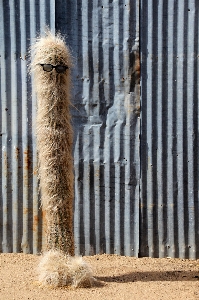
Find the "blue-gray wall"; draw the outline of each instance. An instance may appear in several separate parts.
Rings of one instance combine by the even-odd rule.
[[[140,201],[140,256],[180,257],[199,258],[199,217],[198,184],[199,175],[198,160],[199,149],[198,122],[198,109],[199,43],[199,2],[194,0],[164,1],[147,1],[142,0],[140,10],[140,26],[141,74],[141,112],[141,178]]]
[[[0,49],[1,53],[0,118],[0,143],[2,151],[0,163],[0,252],[15,252],[36,253],[41,251],[45,233],[43,223],[45,219],[40,206],[37,177],[37,158],[35,133],[36,99],[32,92],[32,80],[27,74],[28,48],[38,34],[44,34],[45,26],[49,26],[53,32],[59,31],[64,35],[74,57],[72,110],[74,133],[74,165],[75,179],[74,226],[76,254],[113,253],[135,256],[176,257],[199,258],[198,189],[198,54],[198,2],[183,0],[176,1],[110,0],[50,0],[0,0]],[[139,51],[141,63],[141,86],[137,78],[137,59]]]

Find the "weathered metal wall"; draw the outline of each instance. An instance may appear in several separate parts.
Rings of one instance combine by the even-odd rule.
[[[141,192],[140,229],[140,256],[165,257],[165,256],[187,258],[199,258],[199,217],[198,184],[199,173],[198,164],[198,128],[198,89],[199,65],[198,61],[199,55],[199,2],[194,0],[175,1],[171,0],[159,0],[147,1],[141,0],[140,26],[141,72],[141,104]]]
[[[74,89],[74,104],[79,110],[74,111],[73,118],[76,130],[74,155],[75,161],[75,188],[76,192],[74,226],[75,230],[76,252],[88,254],[101,253],[114,253],[138,256],[139,219],[139,102],[139,94],[136,98],[135,82],[133,80],[134,51],[138,50],[138,26],[139,8],[136,1],[87,1],[87,5],[83,5],[80,13],[75,16],[78,20],[77,28],[81,28],[81,36],[76,35],[80,41],[78,45],[78,66],[75,71],[75,76],[80,82]]]
[[[138,0],[80,0],[69,1],[63,0],[12,0],[6,1],[0,0],[0,48],[1,52],[0,119],[1,170],[0,199],[0,252],[41,252],[43,240],[43,220],[38,193],[36,140],[35,135],[36,100],[31,91],[31,79],[27,74],[27,50],[37,34],[43,34],[46,24],[54,31],[58,30],[65,35],[74,57],[73,84],[73,109],[75,182],[74,225],[76,254],[115,253],[135,256],[170,257],[199,258],[199,220],[198,183],[199,174],[198,161],[198,111],[199,3],[195,0],[154,0],[150,1]],[[137,79],[140,67],[135,63],[140,46],[141,59],[141,128],[139,120],[139,83]]]
[[[59,30],[62,34],[66,34],[66,41],[69,45],[74,56],[73,91],[74,158],[75,172],[74,229],[75,234],[76,254],[114,253],[138,256],[139,241],[139,131],[139,86],[136,82],[136,77],[134,68],[138,50],[139,36],[138,28],[139,20],[139,11],[138,0],[125,0],[111,1],[103,0],[77,1],[13,0],[6,1],[0,0],[0,9],[1,94],[0,109],[1,114],[0,143],[2,150],[1,166],[0,221],[0,252],[15,252],[36,253],[41,250],[43,238],[42,231],[42,214],[38,195],[36,142],[35,135],[36,100],[35,96],[31,94],[31,79],[27,74],[27,49],[39,33],[43,34],[46,24],[50,27],[52,31]]]
[[[16,0],[4,1],[0,0],[0,34],[1,68],[1,78],[0,93],[1,97],[0,106],[0,135],[1,157],[0,164],[1,172],[0,177],[1,181],[0,188],[0,252],[23,252],[27,253],[32,252],[36,253],[41,250],[42,238],[42,222],[40,206],[38,199],[37,166],[37,159],[35,139],[34,125],[36,113],[36,100],[33,94],[31,98],[31,81],[27,74],[27,56],[30,43],[36,38],[36,33],[44,31],[45,24],[48,24],[54,31],[55,25],[54,13],[55,7],[53,0],[47,6],[45,1],[31,1]]]

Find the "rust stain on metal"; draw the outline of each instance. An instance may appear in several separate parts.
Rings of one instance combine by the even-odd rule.
[[[26,149],[24,152],[24,169],[28,170],[30,167],[31,163],[29,149]]]
[[[29,213],[29,209],[28,208],[24,208],[23,211],[24,216],[25,215]]]
[[[17,146],[15,149],[15,158],[18,160],[20,152],[20,150]]]
[[[47,231],[47,224],[46,211],[44,210],[42,210],[42,217],[43,229],[46,233]]]
[[[39,219],[38,215],[35,215],[33,218],[33,231],[36,232],[37,232],[38,229]]]
[[[140,59],[139,48],[135,48],[130,54],[130,61],[129,76],[130,84],[129,95],[133,94],[132,93],[136,96],[128,98],[128,94],[125,101],[125,105],[127,112],[127,113],[130,117],[131,113],[135,114],[133,115],[139,117],[140,115]]]
[[[140,84],[140,58],[139,49],[136,50],[131,52],[130,59],[130,74],[131,80],[130,87],[130,91],[134,91],[133,90],[135,86]]]
[[[136,84],[139,84],[140,82],[140,57],[139,52],[136,51],[135,56],[135,63],[134,67],[135,77]]]

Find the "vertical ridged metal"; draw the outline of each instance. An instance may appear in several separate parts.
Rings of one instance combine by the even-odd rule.
[[[139,86],[135,86],[133,70],[135,64],[134,53],[138,52],[139,36],[138,28],[139,20],[139,1],[121,0],[111,2],[106,0],[82,1],[64,1],[13,0],[6,1],[0,0],[1,28],[0,35],[1,47],[1,125],[0,129],[2,154],[1,163],[0,232],[0,252],[13,252],[36,253],[41,250],[43,241],[44,227],[38,192],[36,139],[35,135],[36,101],[32,86],[32,78],[28,76],[27,59],[29,46],[39,34],[44,34],[46,26],[50,27],[53,32],[58,31],[66,35],[66,42],[70,47],[74,58],[73,83],[73,107],[75,186],[74,217],[74,229],[77,254],[90,254],[106,252],[138,256],[139,219]]]
[[[135,91],[135,83],[130,87],[131,83],[130,56],[132,51],[138,51],[139,34],[138,30],[139,18],[139,1],[95,1],[79,2],[69,2],[59,1],[56,7],[56,18],[63,22],[56,22],[56,29],[60,29],[66,33],[66,40],[69,44],[73,52],[76,65],[74,72],[74,94],[73,103],[76,108],[73,109],[73,118],[75,134],[74,145],[75,181],[74,226],[76,249],[76,254],[114,253],[138,256],[139,230],[139,113],[135,113],[139,104],[139,88]],[[64,17],[63,8],[70,14],[70,18]],[[132,50],[136,43],[137,49]],[[65,21],[66,27],[62,28]]]
[[[5,41],[4,34],[5,30],[3,9],[1,9],[0,12],[1,27],[2,29],[0,32],[1,57],[1,120],[2,118],[1,127],[1,137],[0,135],[1,141],[2,152],[1,167],[1,176],[2,180],[1,185],[1,196],[2,194],[1,203],[1,238],[2,242],[0,245],[1,251],[5,252],[9,252],[8,239],[7,227],[8,221],[8,197],[7,193],[8,183],[8,161],[7,156],[8,151],[7,146],[8,132],[7,115],[5,112],[7,107],[6,84],[6,65],[4,57],[5,57]],[[1,0],[1,7],[3,7],[3,4]]]
[[[21,150],[23,154],[23,212],[23,235],[22,240],[21,247],[24,253],[30,253],[30,248],[29,233],[28,235],[29,229],[29,224],[28,220],[32,211],[29,206],[28,200],[29,178],[28,174],[29,164],[29,153],[28,130],[28,118],[29,120],[28,111],[27,86],[27,70],[26,55],[27,47],[26,42],[27,44],[26,31],[26,13],[25,0],[20,1],[20,23],[21,43],[20,47],[21,69],[21,80],[22,84],[21,89],[21,99],[17,99],[21,102],[21,111],[22,115],[21,119],[22,131],[22,145]],[[16,128],[18,129],[18,125]]]
[[[37,169],[37,159],[35,133],[36,105],[36,100],[34,95],[32,95],[31,81],[28,74],[27,59],[29,55],[28,50],[31,44],[35,39],[38,34],[43,32],[46,25],[50,26],[55,32],[55,19],[54,15],[55,5],[55,1],[51,1],[48,5],[46,1],[11,0],[5,1],[0,1],[0,22],[1,80],[1,99],[0,106],[1,112],[0,139],[0,143],[2,151],[1,162],[1,177],[0,216],[0,252],[12,252],[37,253],[41,251],[42,243],[42,219],[38,194]]]
[[[65,37],[74,57],[72,103],[72,110],[74,133],[74,170],[75,176],[74,229],[76,248],[76,254],[113,253],[135,256],[199,258],[199,243],[198,160],[198,103],[199,39],[198,20],[199,8],[196,0],[183,1],[159,0],[148,1],[140,0],[88,0],[56,0],[13,0],[6,1],[0,0],[0,49],[1,53],[0,120],[1,171],[0,198],[0,252],[13,252],[36,253],[41,251],[44,231],[44,218],[40,207],[37,177],[37,159],[35,129],[36,111],[36,99],[32,89],[32,78],[28,75],[27,60],[29,46],[39,34],[44,34],[45,27],[49,26],[53,32],[60,31]],[[139,52],[141,56],[141,129],[140,124],[139,82],[136,78],[136,65]]]
[[[32,132],[29,137],[32,141],[32,146],[33,144],[32,151],[32,196],[33,194],[32,202],[33,228],[32,235],[33,247],[32,251],[33,253],[37,253],[41,248],[41,240],[40,236],[41,230],[38,228],[42,225],[39,221],[39,210],[38,191],[37,170],[37,155],[36,146],[35,125],[34,120],[36,120],[36,98],[34,92],[30,97],[29,101],[32,100],[31,111],[31,116],[29,116],[31,120],[32,124]],[[30,41],[34,41],[36,34],[36,8],[35,1],[30,1],[29,3],[30,17],[29,22],[34,25],[32,27],[30,24]],[[32,84],[32,80],[31,79],[30,85],[30,89],[33,90]]]
[[[198,257],[197,245],[199,240],[198,229],[198,23],[199,13],[197,1],[158,1],[154,0],[150,2],[141,1],[140,20],[141,34],[140,38],[141,60],[141,139],[141,191],[140,228],[140,256],[194,258]]]

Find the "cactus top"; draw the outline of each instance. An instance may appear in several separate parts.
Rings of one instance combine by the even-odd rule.
[[[54,66],[58,65],[62,65],[66,66],[70,68],[72,66],[71,57],[68,47],[65,44],[63,38],[59,35],[55,36],[48,32],[46,37],[42,37],[38,39],[32,48],[32,55],[33,57],[31,66],[33,73],[37,68],[39,64],[50,64]]]

